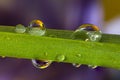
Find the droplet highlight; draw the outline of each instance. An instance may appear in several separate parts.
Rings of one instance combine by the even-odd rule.
[[[45,35],[46,31],[46,29],[44,23],[40,20],[34,20],[32,21],[31,21],[28,27],[29,29],[28,28],[28,33],[31,35],[41,36]]]
[[[96,42],[101,40],[102,34],[102,33],[98,27],[92,24],[85,24],[81,25],[78,29],[76,29],[72,35],[72,39],[80,39],[85,41],[89,41]]]
[[[5,58],[7,56],[2,56],[0,57]]]
[[[80,64],[75,63],[71,65],[75,66],[74,67],[78,68],[82,65]]]
[[[53,61],[45,60],[38,60],[32,59],[32,63],[35,67],[40,69],[44,69],[48,67],[49,67],[52,62]]]
[[[24,26],[25,25],[19,24],[17,26],[16,24],[15,32],[18,33],[25,33],[26,29]]]
[[[60,62],[65,60],[65,56],[63,55],[58,55],[57,57],[57,61],[61,61]]]
[[[93,69],[97,68],[99,66],[93,65],[89,65],[87,66]]]

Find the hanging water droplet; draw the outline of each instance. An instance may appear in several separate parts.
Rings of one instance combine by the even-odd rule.
[[[24,33],[26,30],[27,29],[23,26],[25,25],[19,24],[17,26],[16,24],[15,32],[18,33]]]
[[[5,58],[5,56],[0,56],[3,58]]]
[[[46,29],[43,22],[39,20],[34,20],[31,22],[30,23],[28,27],[29,29],[28,33],[32,35],[41,36],[45,35],[46,31]]]
[[[102,36],[102,34],[98,27],[92,24],[84,24],[82,25],[76,30],[75,31],[72,35],[72,39],[81,39],[87,41],[94,41],[92,42],[100,41],[100,40]]]
[[[95,65],[88,65],[88,67],[92,67],[90,68],[94,69],[98,67]]]
[[[37,68],[44,69],[48,67],[49,66],[51,66],[49,65],[53,62],[52,61],[44,60],[38,60],[32,59],[32,64]]]
[[[92,69],[98,68],[97,67],[97,66],[93,66]]]
[[[57,58],[58,61],[64,61],[65,60],[65,56],[63,55],[58,55]]]
[[[81,64],[74,63],[73,65],[72,63],[73,66],[77,68],[81,66]]]

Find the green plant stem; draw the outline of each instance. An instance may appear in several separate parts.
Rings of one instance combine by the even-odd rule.
[[[91,65],[95,65],[99,66],[108,67],[119,69],[120,67],[120,35],[104,34],[103,35],[101,42],[87,42],[80,40],[72,40],[71,37],[70,37],[73,31],[61,30],[48,29],[47,32],[46,36],[41,37],[39,36],[32,36],[26,33],[24,34],[18,34],[14,32],[14,27],[10,26],[0,26],[0,55],[3,56],[19,58],[30,59],[49,60],[55,61],[58,62],[75,63]],[[57,57],[60,55],[64,55],[65,56],[65,60],[61,61],[59,61]]]

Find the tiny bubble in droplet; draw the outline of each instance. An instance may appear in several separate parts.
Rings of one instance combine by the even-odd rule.
[[[65,56],[63,55],[58,55],[57,58],[58,61],[64,61],[65,60]]]

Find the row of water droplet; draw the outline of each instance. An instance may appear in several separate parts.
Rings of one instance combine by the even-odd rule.
[[[35,67],[40,69],[44,69],[48,67],[52,64],[53,61],[51,60],[40,60],[32,59],[32,63]],[[65,55],[57,55],[56,59],[58,62],[62,62],[65,61],[66,58]],[[74,63],[72,65],[77,68],[79,68],[81,65],[82,64]],[[94,65],[89,65],[87,66],[93,69],[95,69],[97,66],[96,65],[92,66]]]
[[[97,42],[101,40],[102,34],[102,33],[98,27],[92,24],[84,24],[82,25],[72,33],[71,38],[74,39],[81,39],[85,41]],[[16,25],[15,32],[18,33],[25,33],[26,31],[31,35],[44,36],[46,32],[46,29],[44,23],[40,20],[35,20],[31,21],[28,27],[29,28],[23,27],[25,26],[20,24]],[[42,69],[46,68],[53,62],[50,60],[40,60],[32,59],[32,64],[36,67]],[[64,55],[61,55],[57,56],[57,61],[60,61],[61,62],[65,60],[65,56]],[[81,64],[74,63],[73,66],[78,67],[82,66],[81,65]],[[89,67],[96,68],[97,66],[88,65]],[[80,56],[82,55],[77,55]],[[28,28],[28,32],[27,30]]]
[[[23,25],[21,24],[16,25],[15,32],[18,33],[23,33],[27,32],[31,35],[41,36],[45,35],[46,31],[46,30],[45,26],[41,20],[34,20],[32,21],[31,21],[27,28]]]

